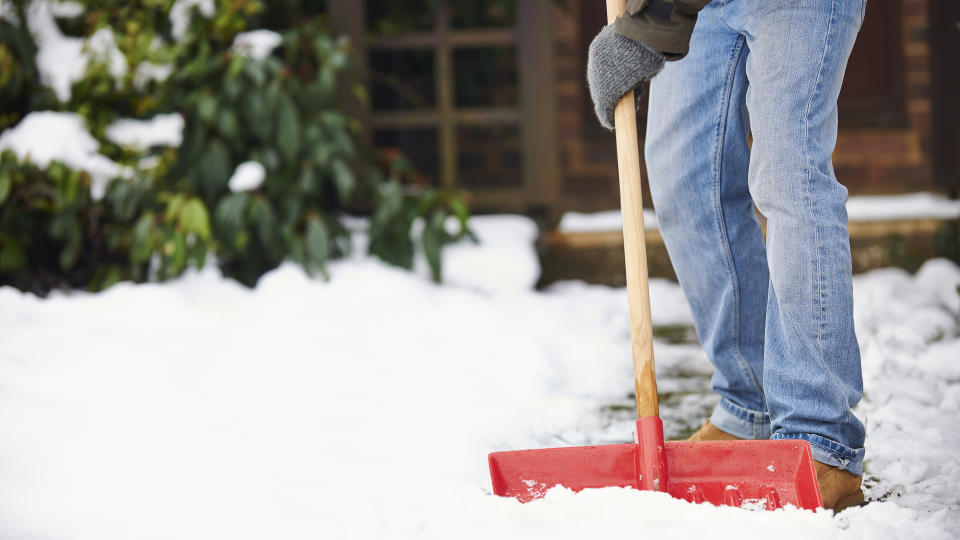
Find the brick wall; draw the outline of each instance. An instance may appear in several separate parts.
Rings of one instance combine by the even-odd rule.
[[[928,36],[928,0],[880,0],[897,4],[900,12],[900,47],[902,70],[901,84],[904,115],[901,125],[887,128],[850,128],[840,130],[834,162],[838,177],[850,188],[851,193],[892,193],[905,191],[934,189],[932,178],[931,133],[930,46]]]

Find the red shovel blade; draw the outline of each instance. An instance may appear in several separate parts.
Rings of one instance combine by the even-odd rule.
[[[788,505],[813,510],[822,506],[808,442],[795,440],[758,441],[668,442],[664,445],[668,482],[667,492],[674,497],[696,503],[707,502],[714,504],[773,510]],[[488,455],[494,494],[515,497],[524,503],[543,496],[549,488],[560,485],[576,491],[584,489],[615,486],[645,489],[638,475],[640,443],[499,452]]]

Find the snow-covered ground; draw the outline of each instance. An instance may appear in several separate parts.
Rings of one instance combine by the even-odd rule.
[[[542,500],[525,505],[491,495],[486,457],[489,451],[629,440],[631,365],[625,290],[570,282],[537,293],[531,288],[537,276],[530,221],[505,215],[474,220],[483,244],[455,246],[447,260],[447,286],[361,256],[332,264],[330,282],[310,278],[289,264],[266,275],[254,290],[246,289],[208,269],[164,285],[118,284],[102,294],[70,293],[44,299],[0,288],[0,538],[86,539],[399,538],[818,538],[955,538],[960,535],[960,294],[960,269],[945,260],[930,261],[915,275],[884,269],[855,278],[856,318],[864,359],[866,396],[858,411],[867,424],[868,506],[834,516],[793,509],[763,512],[689,504],[661,494],[613,488],[573,494],[559,487]],[[656,279],[651,283],[657,364],[668,436],[681,436],[698,424],[716,400],[709,392],[710,367],[688,329],[690,313],[677,285]]]

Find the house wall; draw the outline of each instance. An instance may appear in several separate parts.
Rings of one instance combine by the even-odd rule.
[[[932,106],[931,93],[929,28],[927,0],[881,0],[881,2],[900,4],[900,52],[902,96],[904,117],[901,125],[881,128],[848,128],[840,130],[834,160],[837,177],[855,194],[884,193],[933,189],[931,143],[932,136],[931,123]],[[868,13],[872,6],[868,2]]]
[[[853,50],[845,93],[841,98],[841,121],[834,161],[838,178],[854,194],[888,193],[934,189],[931,168],[931,99],[928,0],[870,0],[861,46]],[[617,207],[618,200],[614,138],[600,129],[590,111],[584,82],[586,45],[603,22],[603,11],[585,0],[571,0],[553,9],[558,130],[561,155],[560,208],[585,211]],[[874,81],[868,79],[882,72],[886,78],[884,91],[876,95]],[[851,77],[861,77],[865,80],[851,82]]]

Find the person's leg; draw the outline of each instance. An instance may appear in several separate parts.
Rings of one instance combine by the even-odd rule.
[[[845,67],[862,20],[864,0],[730,0],[724,20],[746,35],[751,52],[745,64],[749,84],[746,101],[754,139],[749,169],[749,189],[759,210],[767,218],[766,239],[770,278],[766,319],[763,383],[774,439],[807,439],[817,461],[861,475],[865,428],[851,410],[862,396],[860,357],[853,326],[851,261],[845,204],[848,190],[836,180],[831,159],[837,137],[837,102]]]
[[[711,384],[722,400],[709,420],[724,432],[746,439],[766,438],[771,434],[762,385],[764,324],[768,277],[762,233],[753,210],[747,183],[749,151],[747,143],[748,120],[744,100],[746,88],[745,63],[748,53],[744,38],[724,25],[718,16],[718,2],[714,1],[701,12],[691,40],[689,55],[680,61],[670,62],[651,83],[645,153],[651,192],[663,238],[679,280],[691,306],[698,338],[717,370]]]

